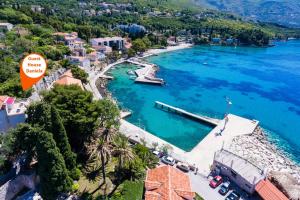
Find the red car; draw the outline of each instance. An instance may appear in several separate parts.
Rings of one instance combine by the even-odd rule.
[[[210,182],[210,184],[209,182],[210,187],[215,188],[219,186],[223,181],[222,177],[220,176],[215,176]]]

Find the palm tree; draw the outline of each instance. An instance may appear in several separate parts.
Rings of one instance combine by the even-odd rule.
[[[131,162],[135,159],[135,155],[132,149],[129,145],[128,138],[125,136],[120,134],[119,133],[117,137],[115,137],[114,144],[114,151],[117,155],[119,163],[119,169],[123,168],[125,165],[126,164]]]
[[[96,168],[98,165],[97,161],[101,160],[101,168],[102,174],[104,181],[105,184],[106,182],[106,174],[105,167],[108,162],[109,162],[111,154],[113,151],[113,145],[112,145],[117,134],[117,130],[114,128],[98,128],[93,135],[90,142],[86,145],[89,157],[89,160],[96,164]]]
[[[101,163],[101,168],[103,180],[104,185],[106,182],[106,173],[105,168],[106,170],[106,165],[110,159],[110,157],[112,150],[112,146],[108,143],[102,138],[97,139],[99,140],[95,140],[93,143],[95,144],[90,144],[89,147],[89,153],[90,157],[89,160],[96,160],[96,161],[100,159]]]

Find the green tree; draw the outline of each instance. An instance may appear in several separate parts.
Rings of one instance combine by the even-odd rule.
[[[71,147],[68,141],[68,138],[60,116],[59,115],[58,111],[52,106],[51,107],[51,115],[52,129],[51,131],[53,135],[53,137],[56,142],[56,144],[64,158],[66,165],[69,170],[75,169],[76,165],[76,155],[71,151]]]
[[[73,66],[71,69],[72,74],[75,78],[80,79],[83,83],[87,83],[88,75],[85,71],[81,69],[77,66]]]
[[[135,40],[132,42],[132,49],[137,52],[144,52],[147,48],[146,44],[144,42],[142,39],[139,38]]]
[[[120,134],[115,137],[114,144],[114,151],[117,155],[119,163],[119,169],[124,168],[126,164],[130,163],[131,162],[135,159],[135,157],[134,153],[132,149],[129,145],[128,138],[125,136]]]
[[[46,131],[52,133],[54,139],[58,148],[63,156],[66,163],[66,165],[69,170],[73,170],[76,166],[76,155],[71,151],[71,147],[68,141],[68,139],[66,131],[64,127],[60,116],[56,108],[50,105],[45,104],[47,103],[39,102],[41,103],[31,104],[27,111],[28,119],[27,117],[27,122],[34,126],[41,128]]]
[[[125,179],[129,179],[133,181],[136,180],[140,180],[144,179],[145,175],[145,171],[146,171],[142,161],[139,157],[135,157],[135,159],[130,162],[127,162],[124,169],[123,168],[123,172],[125,175]]]
[[[151,47],[151,42],[148,37],[144,37],[142,40],[145,45],[147,49]]]
[[[92,144],[91,142],[89,145],[89,153],[90,157],[89,160],[91,160],[96,163],[97,163],[97,159],[101,161],[101,167],[103,182],[105,185],[106,181],[106,164],[109,162],[112,150],[112,146],[108,143],[102,138],[97,139],[99,140],[94,140]]]
[[[134,149],[135,154],[141,159],[145,167],[154,168],[155,168],[158,163],[159,163],[159,159],[145,146],[141,144],[136,144],[138,145],[135,145],[133,149]]]
[[[69,176],[63,157],[60,152],[55,142],[51,133],[41,130],[39,126],[33,127],[28,124],[20,124],[17,128],[12,130],[9,134],[12,134],[13,142],[13,155],[16,157],[22,153],[26,152],[27,158],[27,163],[31,162],[33,157],[36,157],[38,161],[37,173],[40,177],[41,194],[44,199],[50,199],[48,200],[56,199],[56,196],[60,193],[69,191],[72,185],[72,181]]]
[[[72,148],[77,152],[81,151],[84,145],[84,142],[92,135],[98,124],[98,118],[100,113],[100,109],[97,102],[93,100],[92,92],[84,91],[78,86],[76,85],[67,86],[55,85],[53,89],[43,94],[45,102],[54,106],[58,111],[68,135],[69,140]]]
[[[120,112],[118,108],[111,100],[107,99],[102,99],[104,100],[96,101],[99,113],[98,117],[99,121],[99,127],[101,127],[107,129],[108,129],[120,126],[119,125],[119,121],[118,117],[120,116]]]
[[[129,58],[132,57],[134,57],[136,53],[134,49],[130,48],[129,50],[128,48],[127,54]]]
[[[52,200],[56,199],[57,195],[61,193],[71,191],[72,181],[68,175],[68,171],[65,164],[63,157],[60,153],[52,136],[52,134],[45,131],[40,131],[37,140],[37,148],[38,168],[37,170],[40,177],[41,183],[40,182],[41,190],[41,194],[44,199]]]

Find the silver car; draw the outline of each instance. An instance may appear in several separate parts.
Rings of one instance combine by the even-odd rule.
[[[162,162],[165,164],[173,166],[175,163],[175,159],[169,156],[166,156],[162,157]]]

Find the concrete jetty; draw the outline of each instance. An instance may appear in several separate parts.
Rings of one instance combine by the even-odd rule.
[[[120,114],[121,119],[125,119],[127,117],[131,116],[132,112],[128,110],[122,110]]]
[[[136,73],[137,77],[135,80],[135,82],[139,83],[154,84],[162,85],[164,84],[164,80],[160,78],[156,78],[155,76],[156,70],[157,70],[155,65],[144,62],[138,60],[128,59],[126,62],[141,66],[142,66],[142,68],[135,70],[135,75]]]
[[[165,110],[174,112],[175,113],[197,121],[203,122],[210,125],[214,127],[218,125],[221,120],[216,119],[201,115],[197,115],[189,112],[180,108],[175,107],[158,101],[155,101],[155,106]]]

